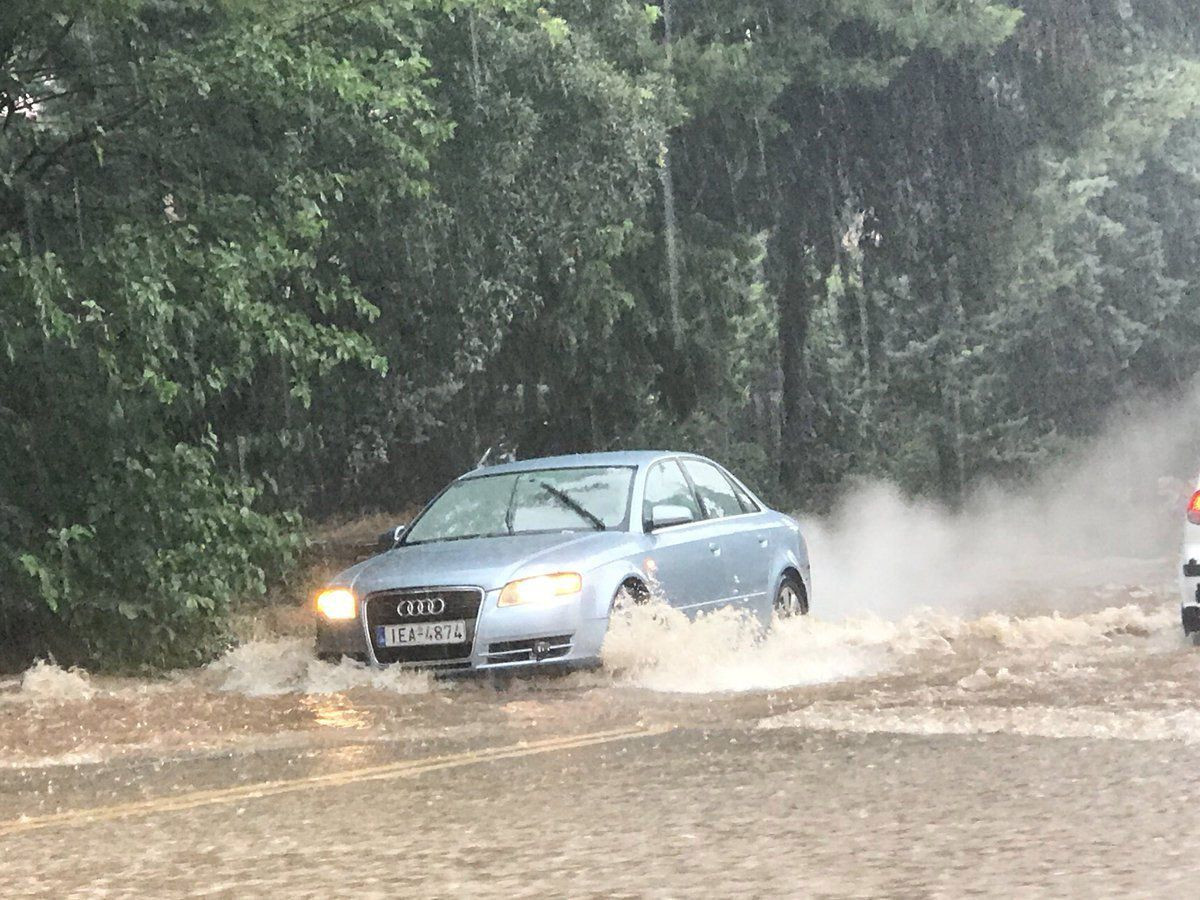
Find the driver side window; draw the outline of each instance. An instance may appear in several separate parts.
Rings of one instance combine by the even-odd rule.
[[[667,505],[687,508],[691,513],[694,520],[702,517],[691,488],[677,462],[672,459],[655,464],[647,474],[643,510],[643,522],[647,523],[651,521],[653,508],[657,505]]]
[[[718,469],[707,463],[696,460],[689,459],[684,461],[683,465],[695,486],[707,518],[719,518],[738,515],[746,511],[735,494],[732,485]]]

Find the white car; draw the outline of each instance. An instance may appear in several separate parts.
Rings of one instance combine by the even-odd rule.
[[[1182,564],[1180,580],[1182,609],[1182,623],[1184,632],[1196,645],[1200,647],[1200,485],[1199,483],[1188,504],[1184,529],[1182,552]]]

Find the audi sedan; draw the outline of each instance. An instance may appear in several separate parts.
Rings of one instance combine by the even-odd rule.
[[[349,656],[375,665],[398,664],[452,670],[597,664],[613,613],[627,604],[660,598],[691,616],[720,607],[735,607],[767,627],[773,618],[806,614],[812,592],[806,543],[795,520],[768,508],[746,485],[713,461],[692,454],[640,451],[576,455],[511,462],[470,471],[450,484],[407,526],[387,534],[385,551],[342,572],[316,597],[318,654],[325,659]]]

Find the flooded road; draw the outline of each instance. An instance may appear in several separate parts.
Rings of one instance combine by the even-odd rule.
[[[204,670],[156,680],[102,679],[43,665],[0,683],[0,882],[5,896],[356,895],[446,896],[487,891],[520,896],[684,896],[741,893],[763,896],[978,895],[1188,896],[1200,871],[1193,849],[1200,830],[1192,799],[1200,787],[1200,652],[1183,644],[1172,587],[1147,579],[1091,587],[1053,605],[1071,613],[950,615],[921,609],[899,617],[792,620],[761,641],[731,614],[689,622],[667,611],[640,610],[610,636],[604,671],[511,681],[438,682],[423,674],[319,663],[303,637],[252,642]]]

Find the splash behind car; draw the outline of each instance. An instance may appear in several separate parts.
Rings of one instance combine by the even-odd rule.
[[[453,670],[597,663],[614,607],[657,595],[691,615],[727,605],[744,611],[767,626],[773,617],[807,613],[811,593],[810,567],[805,543],[796,521],[771,509],[725,469],[698,455],[632,450],[527,460],[477,469],[454,481],[405,529],[397,529],[388,550],[341,573],[317,596],[318,654],[329,659],[345,655],[374,664],[399,664]]]

